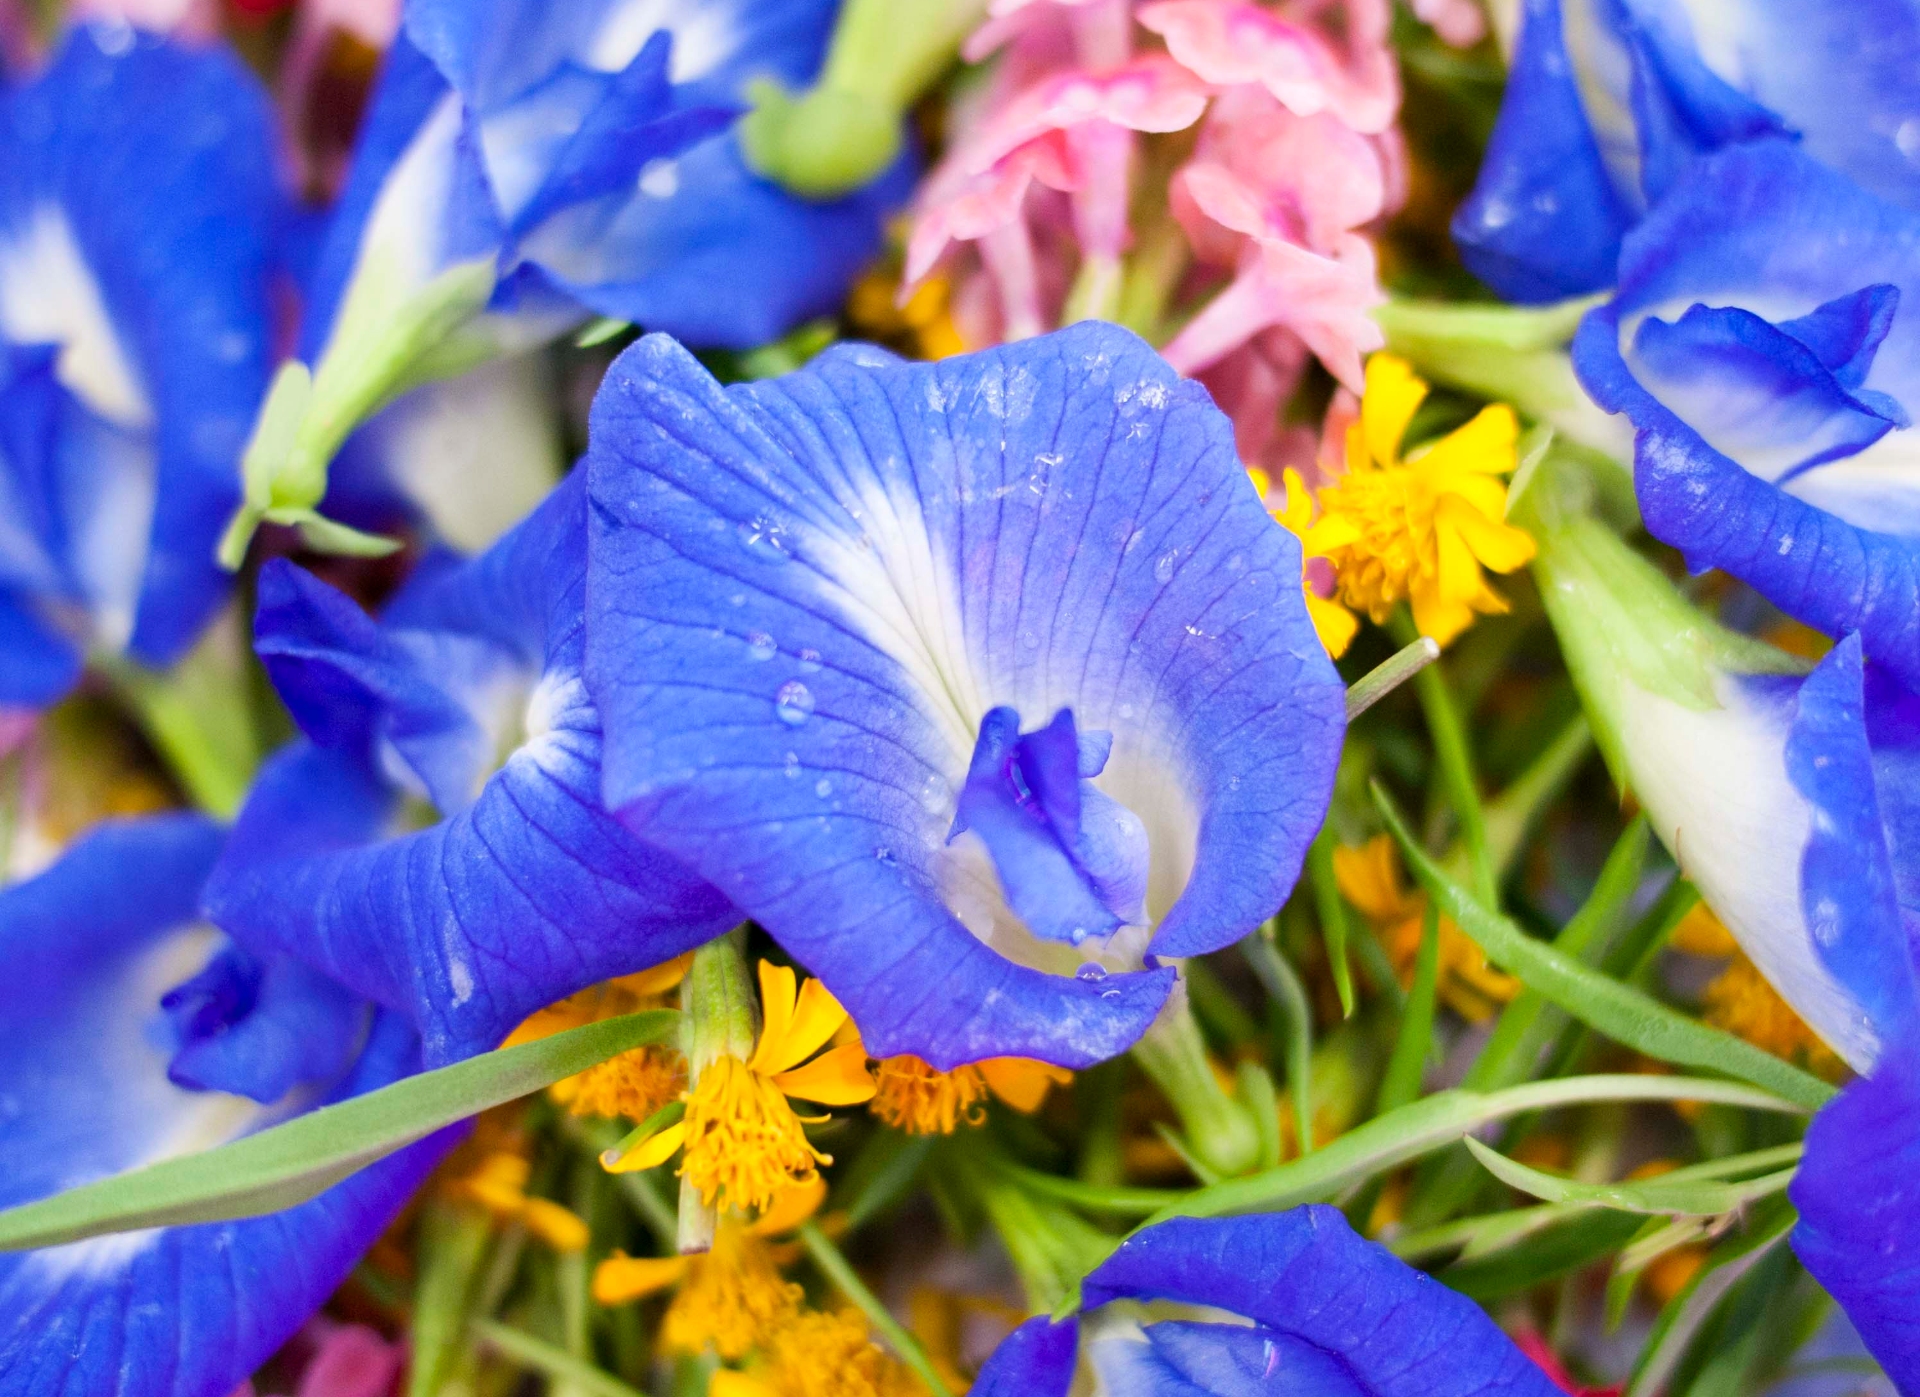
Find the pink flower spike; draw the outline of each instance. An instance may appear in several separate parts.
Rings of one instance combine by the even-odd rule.
[[[1221,239],[1206,228],[1209,222],[1246,236],[1287,238],[1322,252],[1333,251],[1342,234],[1377,219],[1385,207],[1387,174],[1374,139],[1359,135],[1327,113],[1299,118],[1257,89],[1242,88],[1217,101],[1194,159],[1175,176],[1173,207],[1201,258],[1215,262],[1236,260],[1238,249],[1222,257]],[[1250,105],[1248,98],[1266,108],[1256,116],[1234,115]]]
[[[300,1380],[296,1397],[386,1397],[401,1367],[403,1352],[399,1345],[389,1343],[367,1325],[349,1324],[332,1327],[320,1340]]]
[[[1349,28],[1353,52],[1344,58],[1322,33],[1242,0],[1159,0],[1138,12],[1139,23],[1162,36],[1173,59],[1205,81],[1220,87],[1257,83],[1300,116],[1327,110],[1356,131],[1373,134],[1391,126],[1400,98],[1394,58],[1381,36],[1372,36],[1374,11],[1356,2]]]
[[[1164,357],[1179,371],[1190,376],[1209,367],[1254,335],[1273,326],[1283,326],[1295,333],[1341,383],[1358,392],[1362,387],[1364,354],[1382,346],[1384,337],[1368,312],[1386,299],[1378,289],[1373,248],[1360,236],[1345,234],[1334,257],[1323,256],[1285,241],[1268,240],[1250,244],[1239,274],[1163,350]]]
[[[1113,3],[1113,0],[996,0],[987,7],[988,19],[965,41],[961,56],[969,63],[979,62],[1012,40],[1048,24],[1060,24],[1064,30],[1071,22],[1074,11],[1084,10],[1092,6]]]
[[[976,171],[984,169],[1048,131],[1065,131],[1092,121],[1103,121],[1135,131],[1162,133],[1182,130],[1194,124],[1205,111],[1210,94],[1208,86],[1187,69],[1163,56],[1151,55],[1103,73],[1072,71],[1041,80],[1015,98],[989,120],[961,154],[964,166]]]

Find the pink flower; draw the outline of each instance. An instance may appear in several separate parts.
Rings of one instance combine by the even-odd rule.
[[[117,20],[148,31],[209,39],[218,34],[220,26],[217,0],[76,0],[70,11],[76,20]]]
[[[391,1397],[403,1364],[404,1350],[401,1344],[388,1342],[372,1329],[360,1324],[343,1324],[318,1314],[295,1336],[281,1356],[282,1363],[291,1355],[301,1370],[293,1397]],[[250,1380],[235,1390],[229,1397],[257,1397],[256,1385]],[[298,1364],[298,1356],[304,1352],[304,1365]]]
[[[1348,0],[1344,54],[1321,30],[1241,0],[1160,0],[1141,9],[1138,22],[1164,39],[1169,53],[1192,72],[1218,87],[1257,83],[1299,116],[1327,111],[1354,130],[1370,134],[1385,130],[1393,122],[1399,99],[1397,72],[1386,38],[1390,11],[1387,0]]]
[[[1412,0],[1412,9],[1419,19],[1433,28],[1444,42],[1455,48],[1468,48],[1477,43],[1486,33],[1487,23],[1485,13],[1475,0]]]

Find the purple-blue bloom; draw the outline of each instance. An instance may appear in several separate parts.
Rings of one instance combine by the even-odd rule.
[[[0,1206],[15,1205],[140,1165],[219,1144],[318,1105],[383,1086],[419,1067],[418,1041],[408,1025],[299,965],[252,957],[197,919],[199,888],[221,845],[222,831],[198,816],[172,815],[102,827],[82,838],[45,874],[0,892],[0,1009],[9,1027],[0,1051]],[[225,1394],[255,1369],[321,1304],[393,1216],[449,1142],[444,1132],[390,1156],[304,1204],[271,1216],[106,1236],[40,1251],[0,1255],[0,1390],[60,1397]]]
[[[995,1351],[973,1388],[974,1397],[1066,1397],[1083,1349],[1100,1397],[1549,1397],[1559,1390],[1474,1303],[1357,1235],[1337,1209],[1317,1204],[1284,1212],[1217,1219],[1173,1219],[1129,1237],[1082,1285],[1083,1318],[1028,1320]],[[1199,1308],[1193,1317],[1140,1323],[1094,1312],[1115,1301],[1160,1302]]]
[[[1668,193],[1686,188],[1696,159],[1742,143],[1784,137],[1796,140],[1807,155],[1885,199],[1920,209],[1920,97],[1911,78],[1920,61],[1920,9],[1907,0],[1806,0],[1790,5],[1748,0],[1525,0],[1505,96],[1474,193],[1456,215],[1453,232],[1467,266],[1508,300],[1543,301],[1606,289],[1613,281],[1622,237]]]
[[[1616,299],[1588,317],[1575,340],[1574,361],[1583,383],[1601,407],[1628,415],[1637,430],[1634,479],[1648,530],[1682,551],[1695,571],[1716,566],[1746,581],[1786,612],[1833,636],[1859,632],[1868,656],[1920,687],[1920,492],[1911,472],[1911,411],[1920,394],[1920,216],[1880,200],[1783,142],[1772,142],[1722,153],[1707,161],[1625,240]]]
[[[70,687],[88,650],[124,651],[148,664],[169,664],[192,642],[228,591],[212,550],[238,494],[235,466],[268,378],[270,279],[284,196],[276,183],[276,130],[265,92],[224,48],[177,46],[118,25],[73,29],[44,73],[28,84],[0,90],[0,706],[39,706]]]
[[[206,895],[208,915],[248,946],[289,954],[417,1023],[430,1066],[492,1048],[528,1014],[591,983],[658,963],[705,941],[740,920],[726,900],[669,856],[642,845],[599,806],[601,722],[581,680],[585,574],[585,478],[576,472],[530,517],[477,559],[429,558],[376,622],[343,595],[282,560],[261,571],[255,648],[306,737],[270,759],[249,797]]]
[[[1160,1009],[1174,976],[1153,959],[1214,950],[1244,935],[1283,903],[1326,806],[1344,725],[1343,688],[1303,608],[1298,545],[1266,515],[1237,460],[1228,419],[1135,336],[1108,324],[1088,323],[1053,335],[938,363],[904,363],[877,349],[840,345],[784,379],[723,388],[676,342],[652,335],[621,356],[604,383],[592,416],[586,680],[607,722],[604,800],[640,837],[681,858],[762,925],[849,1008],[875,1055],[912,1053],[940,1066],[1011,1054],[1079,1067],[1132,1044]]]

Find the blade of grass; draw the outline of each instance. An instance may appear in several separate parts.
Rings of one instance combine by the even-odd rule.
[[[475,1316],[468,1327],[479,1340],[526,1368],[544,1375],[555,1382],[568,1384],[595,1397],[648,1397],[645,1393],[597,1367],[578,1358],[559,1347],[500,1321]]]
[[[1280,1008],[1286,1022],[1286,1071],[1288,1095],[1291,1103],[1301,1154],[1313,1150],[1313,1109],[1311,1085],[1311,1064],[1313,1045],[1312,1013],[1305,986],[1273,938],[1271,922],[1241,940],[1241,949],[1260,980]]]
[[[1416,878],[1441,908],[1496,961],[1548,1000],[1614,1040],[1668,1063],[1722,1072],[1754,1084],[1809,1109],[1817,1109],[1836,1093],[1828,1084],[1741,1039],[1679,1013],[1642,992],[1603,975],[1530,936],[1449,878],[1411,837],[1390,798],[1376,782],[1374,800]]]
[[[1476,895],[1488,906],[1498,906],[1498,885],[1484,810],[1475,775],[1467,730],[1441,666],[1433,665],[1421,669],[1415,678],[1415,689],[1427,722],[1444,789],[1458,821]],[[1388,630],[1395,640],[1405,646],[1419,639],[1410,618],[1402,611],[1391,619]]]
[[[1307,864],[1310,885],[1343,1017],[1350,1018],[1356,1010],[1356,998],[1348,952],[1350,925],[1347,907],[1338,889],[1333,867],[1334,836],[1330,827],[1324,825],[1310,847]]]
[[[1381,1083],[1376,1104],[1376,1115],[1385,1115],[1416,1100],[1432,1042],[1437,996],[1439,937],[1439,914],[1430,902],[1425,912],[1413,983],[1401,1019],[1400,1032]]]

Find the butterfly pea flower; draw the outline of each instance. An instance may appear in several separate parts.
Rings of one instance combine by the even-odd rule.
[[[1920,403],[1920,324],[1911,307],[1920,284],[1912,251],[1920,216],[1889,205],[1784,143],[1718,154],[1633,232],[1622,255],[1620,288],[1611,303],[1589,314],[1574,341],[1574,364],[1593,399],[1635,427],[1635,489],[1648,530],[1681,550],[1693,570],[1718,567],[1747,582],[1788,614],[1829,636],[1858,633],[1868,656],[1894,670],[1910,688],[1920,684],[1920,499],[1906,477],[1911,404]]]
[[[1911,1206],[1911,1179],[1920,1159],[1920,1023],[1910,919],[1920,897],[1915,838],[1920,818],[1920,701],[1886,667],[1866,662],[1858,636],[1847,636],[1811,669],[1769,646],[1724,631],[1686,605],[1659,573],[1601,525],[1579,518],[1544,526],[1539,568],[1545,601],[1615,777],[1634,794],[1677,861],[1755,965],[1822,1040],[1862,1076],[1814,1117],[1805,1158],[1789,1194],[1801,1216],[1792,1240],[1802,1259],[1847,1311],[1875,1356],[1902,1388],[1920,1380],[1919,1234]]]
[[[213,47],[176,45],[113,23],[73,28],[42,74],[0,92],[0,707],[40,707],[69,689],[89,651],[122,654],[154,667],[172,663],[190,646],[228,593],[210,552],[234,500],[233,469],[268,378],[270,276],[283,199],[274,177],[274,121],[265,94],[232,53]]]
[[[0,1206],[18,1205],[134,1168],[214,1146],[322,1104],[386,1085],[419,1067],[418,1042],[409,1025],[296,963],[255,957],[201,922],[195,904],[222,842],[222,830],[198,816],[174,814],[102,825],[70,846],[50,870],[0,892],[0,1004],[10,1029],[0,1056],[0,1148],[6,1159]],[[235,1221],[169,1226],[0,1256],[0,1389],[58,1395],[227,1393],[263,1361],[316,1310],[388,1223],[449,1142],[438,1134],[389,1156],[305,1203],[280,1212]]]
[[[342,594],[281,559],[261,569],[255,649],[306,737],[273,756],[259,775],[206,895],[210,916],[240,939],[305,961],[418,1023],[430,1065],[491,1049],[531,1014],[585,986],[667,961],[739,921],[725,899],[672,858],[639,843],[600,806],[601,720],[582,683],[585,478],[577,472],[491,550],[466,562],[430,557],[375,621]]]
[[[1792,139],[1807,155],[1871,192],[1910,208],[1920,206],[1920,171],[1909,155],[1920,114],[1910,77],[1920,58],[1920,13],[1902,0],[1815,0],[1785,8],[1761,3],[1726,5],[1713,0],[1525,0],[1505,94],[1475,190],[1453,220],[1454,238],[1468,267],[1507,300],[1538,303],[1611,287],[1623,239],[1667,194],[1688,189],[1698,158],[1748,143]]]
[[[504,353],[542,343],[596,315],[667,329],[703,346],[746,349],[776,338],[802,319],[832,310],[880,239],[879,219],[908,169],[831,203],[802,201],[746,167],[733,129],[749,79],[803,80],[819,65],[837,7],[832,0],[672,0],[599,0],[572,6],[537,0],[410,0],[381,76],[307,297],[298,364],[282,368],[285,399],[261,417],[245,507],[224,553],[234,563],[261,517],[304,525],[326,546],[372,552],[378,545],[330,527],[314,513],[326,490],[328,463],[352,429],[397,393]]]
[[[1283,1212],[1217,1219],[1173,1219],[1130,1236],[1082,1285],[1083,1317],[1030,1319],[1005,1340],[975,1381],[974,1397],[1066,1397],[1078,1371],[1090,1368],[1097,1397],[1230,1397],[1253,1392],[1324,1392],[1366,1397],[1555,1397],[1559,1390],[1473,1302],[1359,1236],[1335,1208],[1316,1204]],[[1100,1310],[1123,1300],[1162,1308],[1191,1307],[1192,1318],[1155,1318],[1140,1324]],[[1222,1310],[1243,1322],[1221,1321]]]
[[[587,680],[606,720],[605,801],[632,830],[706,876],[847,1006],[876,1058],[913,1054],[939,1069],[1009,1055],[1080,1068],[1130,1046],[1162,1009],[1175,973],[1156,958],[1198,954],[1240,938],[1283,903],[1327,802],[1344,721],[1343,689],[1304,611],[1297,544],[1267,516],[1235,457],[1228,420],[1131,333],[1093,322],[1038,339],[930,364],[905,363],[866,346],[835,347],[787,378],[724,388],[667,337],[644,338],[610,370],[593,412]]]

